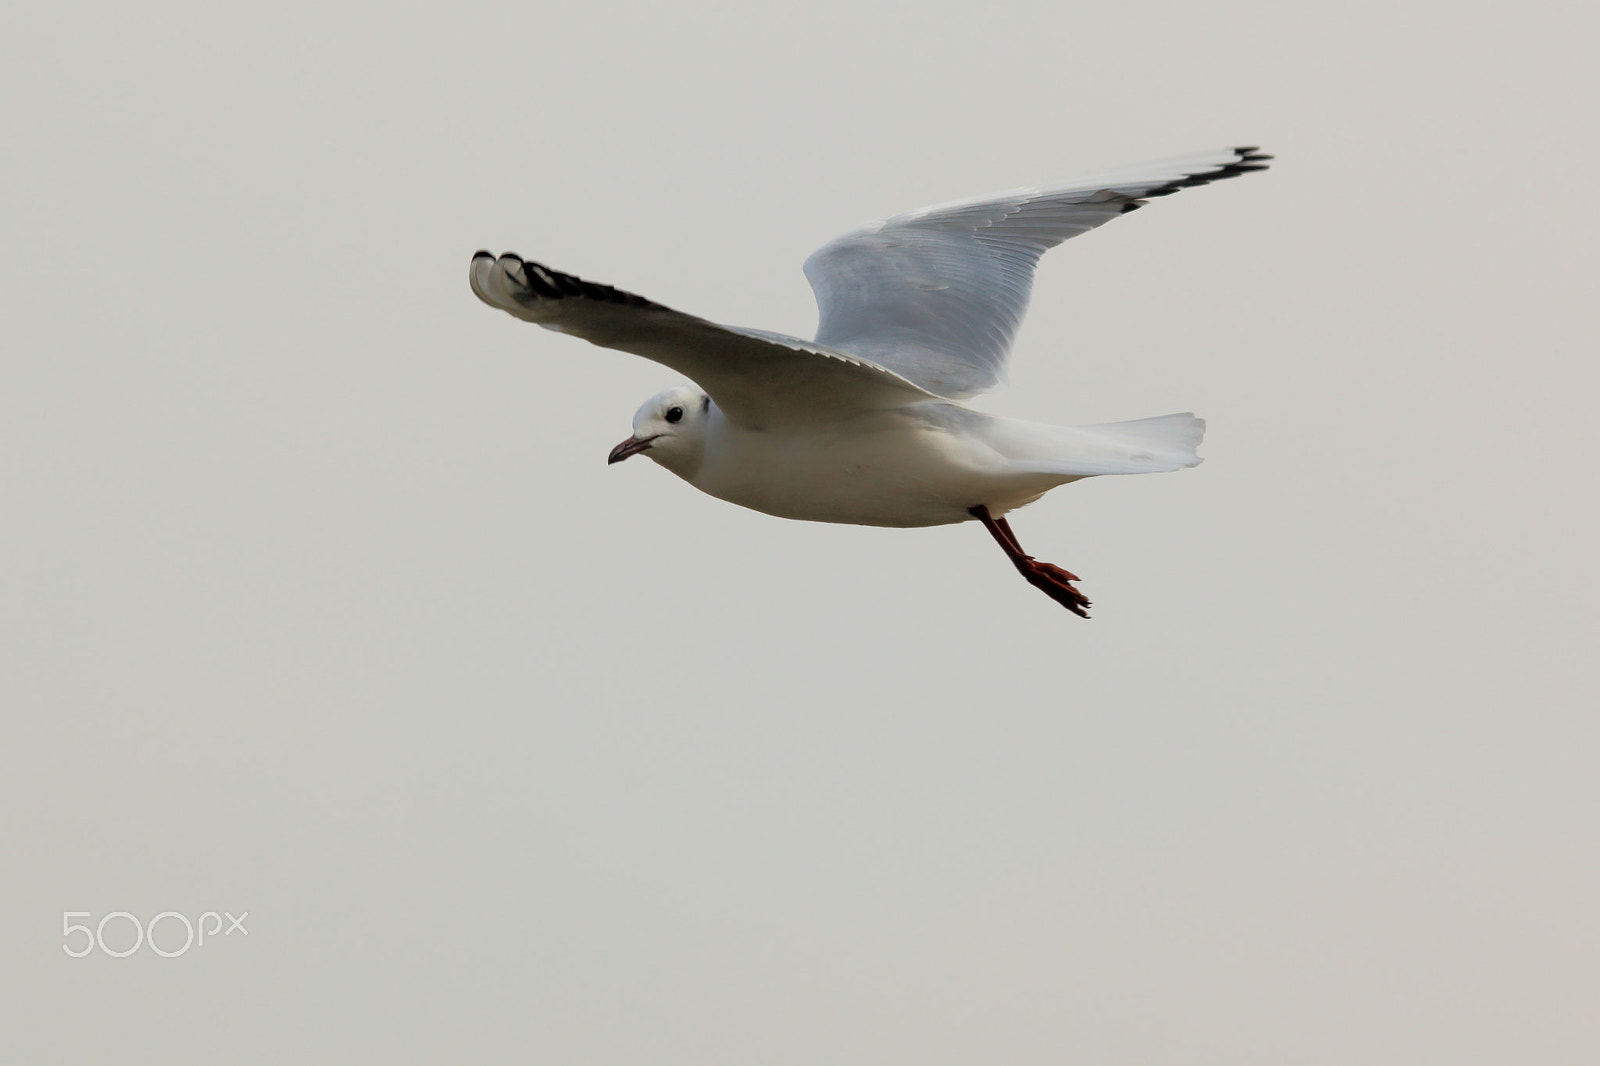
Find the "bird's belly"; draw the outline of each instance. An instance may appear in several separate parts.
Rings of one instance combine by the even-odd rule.
[[[998,514],[1030,502],[1060,480],[1041,479],[1036,475],[1021,478],[1007,470],[1003,458],[976,453],[939,430],[884,416],[878,426],[853,422],[838,428],[823,427],[804,434],[734,430],[712,450],[692,483],[713,496],[772,515],[799,520],[897,527],[931,526],[970,520],[969,508],[982,503]]]

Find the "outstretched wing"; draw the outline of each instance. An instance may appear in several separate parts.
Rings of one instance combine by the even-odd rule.
[[[845,234],[813,253],[804,265],[821,313],[815,342],[869,359],[944,397],[965,398],[986,391],[1002,381],[1010,345],[1026,311],[1036,262],[1047,249],[1142,205],[1147,199],[1264,168],[1269,157],[1252,148],[1235,148],[1161,162],[1059,186],[1023,189],[975,200],[933,206],[877,222]]]
[[[566,275],[510,254],[498,257],[481,250],[472,259],[469,284],[481,301],[524,320],[604,346],[643,356],[679,371],[702,387],[731,420],[752,428],[833,419],[858,411],[891,408],[938,398],[904,377],[867,359],[780,334],[723,326],[673,310],[633,294]]]

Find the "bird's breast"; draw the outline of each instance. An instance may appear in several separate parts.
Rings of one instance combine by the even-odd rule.
[[[946,524],[968,520],[967,508],[984,501],[985,485],[992,481],[981,451],[926,422],[894,411],[869,414],[826,425],[753,431],[724,422],[709,434],[703,464],[690,480],[697,488],[721,499],[779,517],[810,521],[904,527]]]

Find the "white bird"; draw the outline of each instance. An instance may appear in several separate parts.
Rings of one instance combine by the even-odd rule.
[[[654,360],[684,374],[697,384],[661,392],[638,409],[631,436],[609,452],[610,464],[642,453],[711,496],[782,518],[907,528],[980,520],[1026,580],[1083,618],[1089,605],[1071,573],[1025,554],[1003,516],[1054,488],[1089,476],[1169,471],[1196,465],[1205,422],[1188,413],[1069,429],[983,414],[960,403],[1001,383],[1013,337],[1027,309],[1036,261],[1051,247],[1143,205],[1148,199],[1264,168],[1270,157],[1249,146],[1189,156],[1089,179],[928,207],[854,229],[813,253],[803,266],[821,313],[815,341],[718,324],[507,254],[475,253],[470,270],[471,288],[484,303],[550,329]]]

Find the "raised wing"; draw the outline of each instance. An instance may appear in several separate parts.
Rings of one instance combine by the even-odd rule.
[[[821,316],[815,342],[871,360],[942,396],[961,399],[986,391],[1002,381],[1012,339],[1026,312],[1036,262],[1047,249],[1140,206],[1150,198],[1264,168],[1270,157],[1252,147],[1231,149],[1175,159],[1053,187],[1021,189],[976,200],[937,205],[877,222],[843,235],[811,255],[803,267],[815,293]]]
[[[480,250],[471,261],[470,282],[474,293],[485,303],[543,327],[648,358],[679,371],[700,385],[731,420],[752,428],[835,419],[858,411],[893,408],[938,398],[900,375],[868,360],[780,334],[723,326],[673,310],[636,295],[567,275],[509,254],[498,257]]]

